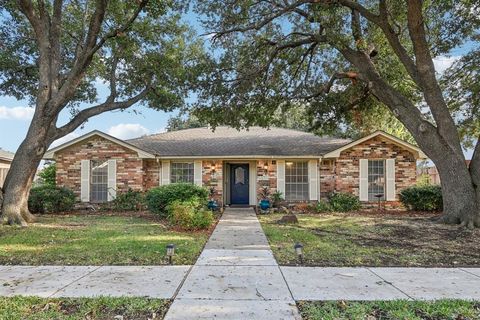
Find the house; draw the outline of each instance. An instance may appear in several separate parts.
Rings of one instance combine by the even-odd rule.
[[[13,161],[14,153],[9,152],[0,148],[0,187],[2,187],[9,169],[12,161]]]
[[[441,184],[440,176],[437,167],[434,165],[429,166],[421,167],[417,168],[417,178],[428,177],[428,181],[430,184],[439,185]],[[471,166],[470,165],[471,160],[466,160],[465,162],[467,167]]]
[[[399,190],[416,183],[416,160],[425,158],[424,153],[417,147],[388,134],[380,131],[354,141],[344,139],[316,136],[310,133],[280,128],[267,129],[256,127],[241,131],[227,127],[219,127],[213,132],[208,128],[188,129],[151,135],[124,141],[98,131],[91,132],[48,151],[45,155],[46,159],[55,160],[57,165],[57,184],[72,189],[82,202],[102,202],[114,199],[117,192],[123,192],[130,188],[144,191],[154,187],[179,182],[187,182],[214,188],[216,200],[225,205],[256,205],[258,191],[266,185],[273,191],[281,191],[287,201],[317,201],[335,191],[353,193],[364,202],[378,201],[375,195],[381,194],[387,202],[397,202]]]

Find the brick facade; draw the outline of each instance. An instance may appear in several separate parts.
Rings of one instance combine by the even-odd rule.
[[[125,192],[128,188],[145,191],[159,185],[161,178],[161,162],[154,159],[139,159],[137,152],[99,136],[94,136],[67,147],[55,153],[55,160],[57,164],[57,185],[66,187],[73,190],[78,197],[80,193],[80,172],[81,160],[100,160],[117,159],[117,192]],[[335,159],[323,159],[319,166],[320,192],[321,198],[326,198],[331,192],[335,191],[352,193],[358,196],[359,192],[359,159],[380,159],[395,158],[395,182],[397,195],[404,188],[416,183],[416,158],[412,152],[380,136],[377,136],[341,152],[339,157]],[[214,199],[223,204],[225,194],[224,190],[224,163],[229,163],[220,159],[202,161],[202,186],[215,188]],[[261,188],[268,186],[273,194],[277,189],[277,165],[276,160],[256,160],[256,192],[257,198]]]
[[[276,161],[268,160],[260,160],[256,162],[256,171],[257,181],[256,185],[257,191],[256,189],[257,200],[259,200],[259,193],[265,186],[269,187],[271,194],[277,190],[277,170]],[[268,165],[266,170],[265,165]]]
[[[61,150],[55,154],[55,159],[57,168],[56,181],[58,186],[62,186],[71,189],[79,198],[80,194],[80,188],[81,160],[100,160],[117,159],[117,188],[119,192],[124,192],[131,188],[135,190],[144,190],[144,160],[138,158],[137,153],[131,150],[96,135],[90,139],[85,140]]]
[[[148,190],[154,187],[158,187],[160,184],[160,174],[161,166],[160,162],[152,159],[144,159],[143,164],[143,190]]]
[[[335,169],[336,180],[334,189],[337,191],[351,193],[359,196],[359,159],[382,159],[395,158],[395,183],[397,198],[398,200],[398,194],[403,188],[416,184],[416,160],[413,154],[408,150],[388,141],[388,140],[377,136],[364,142],[354,146],[342,152],[339,157],[335,162]]]
[[[207,160],[202,162],[202,185],[209,188],[214,188],[214,194],[213,198],[221,205],[223,205],[223,161],[219,160]]]

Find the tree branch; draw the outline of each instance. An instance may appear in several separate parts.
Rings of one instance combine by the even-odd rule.
[[[53,113],[60,111],[64,106],[64,102],[74,95],[76,89],[83,78],[84,73],[94,55],[104,44],[107,40],[116,37],[121,33],[126,32],[137,18],[148,2],[148,0],[141,0],[141,1],[132,15],[123,25],[110,31],[98,41],[97,40],[106,11],[107,0],[97,0],[97,5],[94,13],[90,21],[89,31],[88,31],[83,49],[78,57],[74,62],[74,65],[62,86],[53,104],[57,106]]]
[[[59,128],[57,128],[53,139],[55,140],[64,136],[73,131],[84,123],[90,118],[105,112],[110,111],[129,108],[131,106],[145,98],[149,92],[151,88],[147,87],[137,95],[131,98],[124,101],[118,102],[109,102],[108,100],[101,104],[96,106],[85,109],[81,111],[76,115],[66,124]]]
[[[441,89],[436,78],[434,64],[430,52],[430,48],[427,41],[427,37],[424,26],[424,19],[422,11],[422,2],[417,0],[408,0],[407,5],[407,22],[409,33],[413,46],[416,60],[420,83],[426,101],[429,106],[440,134],[443,138],[457,154],[463,156],[463,153],[455,124],[446,103]]]
[[[216,32],[212,40],[215,41],[223,36],[231,33],[240,32],[244,32],[254,30],[259,30],[277,18],[281,17],[285,13],[293,11],[297,7],[304,4],[310,3],[313,1],[305,0],[301,0],[288,5],[279,10],[268,17],[259,21],[250,24],[246,26],[241,27],[241,26],[229,29]]]
[[[333,86],[337,80],[344,79],[350,79],[354,85],[359,80],[364,81],[364,80],[358,73],[350,71],[351,72],[338,72],[331,76],[331,77],[327,83],[321,87],[322,88],[315,93],[311,95],[302,97],[301,98],[308,100],[318,97],[325,94],[328,94]]]

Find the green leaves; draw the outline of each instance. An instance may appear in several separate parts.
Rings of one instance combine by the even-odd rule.
[[[148,86],[152,87],[153,91],[144,102],[148,106],[163,110],[170,110],[183,105],[183,100],[189,93],[198,75],[197,64],[204,58],[203,43],[195,36],[190,27],[181,21],[181,13],[183,9],[180,2],[168,0],[151,0],[135,19],[135,14],[139,7],[140,1],[112,1],[108,4],[96,44],[104,37],[106,41],[87,64],[73,98],[67,102],[73,114],[77,114],[80,103],[93,103],[99,101],[98,83],[104,83],[109,86],[113,78],[116,86],[115,93],[117,99],[124,99],[134,96]],[[8,6],[2,7],[0,25],[0,93],[14,96],[19,99],[28,99],[35,101],[38,89],[39,73],[37,60],[39,55],[38,40],[34,35],[31,25],[13,2],[8,2]],[[61,33],[60,40],[61,54],[59,58],[60,70],[59,78],[62,86],[78,61],[83,58],[81,51],[85,46],[87,33],[96,8],[96,2],[92,0],[84,0],[65,3],[62,7]],[[52,2],[47,1],[46,6],[48,14],[53,15]]]

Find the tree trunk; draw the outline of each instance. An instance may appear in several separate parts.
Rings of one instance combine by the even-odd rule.
[[[468,228],[480,227],[480,206],[472,178],[464,160],[462,159],[457,160],[446,157],[446,158],[433,160],[440,175],[442,190],[444,214],[440,221],[450,224],[460,224]]]
[[[1,206],[1,219],[3,223],[14,224],[19,224],[26,227],[28,223],[33,222],[35,218],[28,210],[28,197],[36,171],[47,147],[46,142],[48,141],[46,131],[46,126],[38,125],[39,121],[35,121],[35,116],[26,137],[18,149],[8,172],[3,188],[3,203]]]

